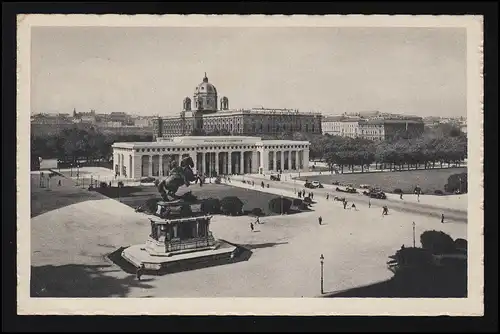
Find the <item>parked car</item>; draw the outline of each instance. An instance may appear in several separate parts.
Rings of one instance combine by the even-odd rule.
[[[311,182],[305,182],[304,185],[305,189],[306,188],[312,189],[315,188]]]
[[[343,202],[347,199],[344,197],[343,197],[334,196],[334,201],[338,201]]]
[[[334,181],[333,180],[332,185],[340,185],[340,182],[338,181]]]
[[[270,176],[270,180],[275,181],[280,181],[280,175],[278,174],[273,174]]]
[[[373,188],[369,185],[365,184],[361,184],[359,187],[362,189],[370,189]]]
[[[351,186],[348,186],[344,188],[336,187],[336,191],[350,193],[357,193],[357,190]]]
[[[372,189],[368,191],[364,191],[363,194],[372,198],[381,199],[385,199],[387,198],[385,193],[379,190],[373,189]]]
[[[318,181],[312,181],[312,183],[311,183],[314,188],[323,188],[323,185]]]

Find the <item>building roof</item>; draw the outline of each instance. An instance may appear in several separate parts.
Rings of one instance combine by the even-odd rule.
[[[307,141],[281,140],[264,140],[260,137],[238,136],[182,136],[184,137],[160,138],[156,141],[150,142],[117,142],[112,145],[113,148],[129,148],[133,149],[140,148],[150,148],[173,147],[213,146],[214,145],[255,145],[259,146],[266,145],[307,145],[311,144]]]
[[[217,94],[217,90],[216,90],[215,86],[208,82],[208,79],[205,72],[205,75],[202,82],[202,83],[199,84],[195,89],[194,95],[203,94]]]

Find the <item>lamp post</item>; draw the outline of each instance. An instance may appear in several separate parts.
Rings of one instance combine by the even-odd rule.
[[[415,248],[415,222],[412,223],[413,231],[413,248]]]
[[[324,279],[323,269],[324,265],[324,258],[323,254],[321,254],[320,259],[321,270],[320,283],[321,294],[324,294],[324,283],[323,285]]]
[[[459,189],[460,195],[462,193],[461,189],[462,191],[462,179],[459,175],[458,180],[459,178]]]
[[[280,195],[280,204],[281,208],[280,212],[282,216],[283,214],[283,195]]]
[[[73,165],[74,164],[70,163],[70,177],[72,177],[72,169]]]

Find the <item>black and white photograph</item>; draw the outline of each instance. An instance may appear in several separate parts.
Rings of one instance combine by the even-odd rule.
[[[428,315],[433,314],[481,315],[483,311],[482,218],[482,21],[480,16],[281,16],[193,15],[139,16],[111,15],[29,15],[18,21],[18,154],[18,200],[26,204],[18,206],[18,312],[29,314],[217,314],[245,312],[260,314]]]

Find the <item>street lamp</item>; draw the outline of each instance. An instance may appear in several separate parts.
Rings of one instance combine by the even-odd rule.
[[[324,294],[324,283],[323,285],[324,277],[323,271],[324,263],[324,257],[322,253],[320,257],[321,271],[321,275],[320,282],[321,294]]]
[[[412,223],[413,229],[413,248],[415,248],[415,222]]]

